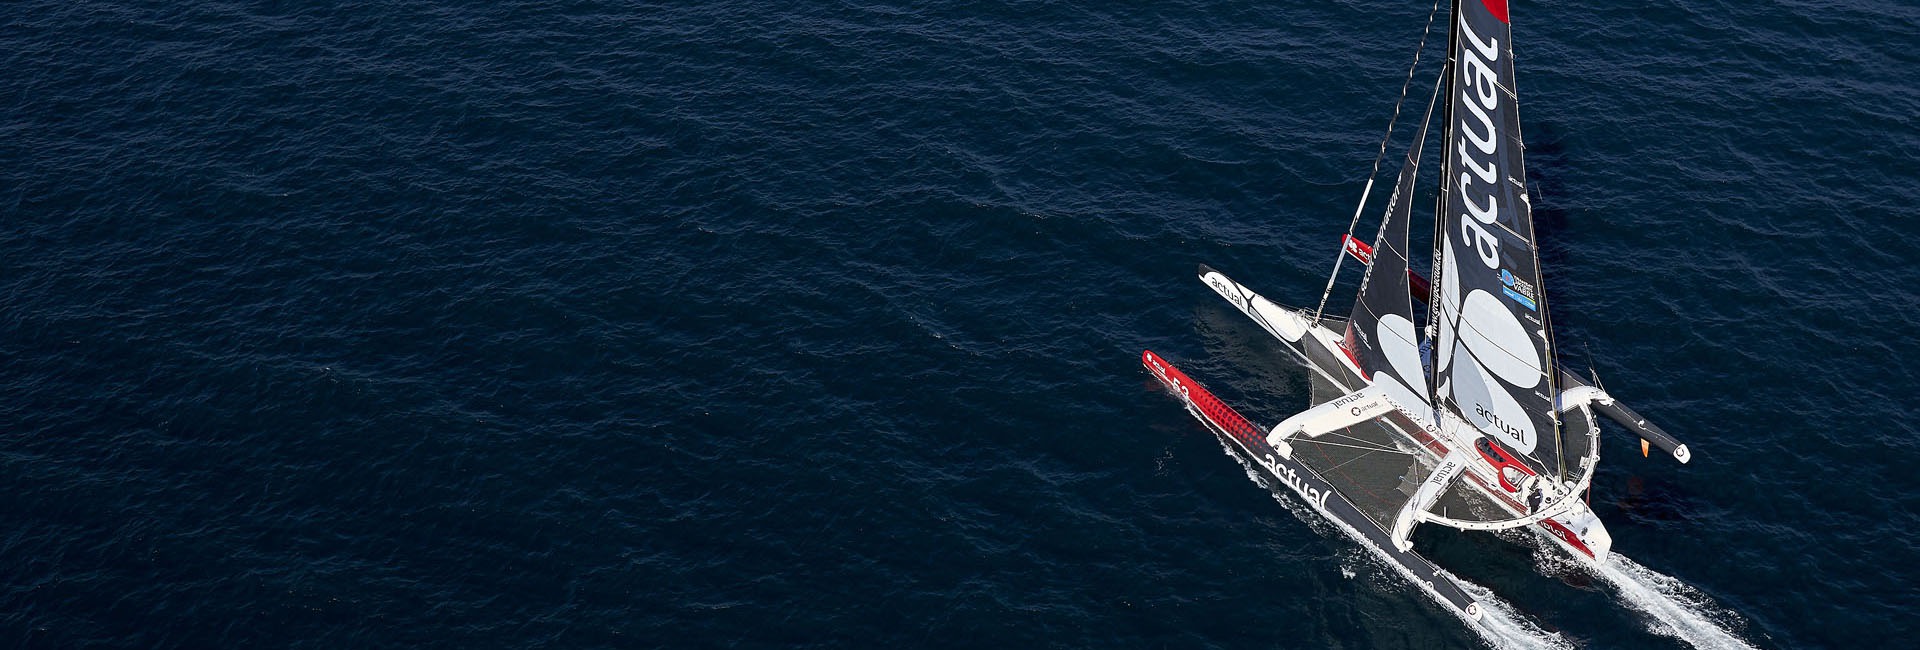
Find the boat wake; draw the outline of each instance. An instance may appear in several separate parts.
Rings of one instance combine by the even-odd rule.
[[[1683,582],[1640,565],[1619,553],[1613,553],[1602,567],[1587,569],[1612,585],[1626,605],[1646,615],[1649,630],[1704,650],[1754,650],[1754,646],[1734,633],[1747,627],[1744,620],[1736,613],[1713,602],[1711,598]],[[1551,632],[1487,588],[1447,574],[1481,606],[1481,619],[1464,621],[1491,647],[1501,650],[1525,650],[1540,649],[1569,650],[1578,646],[1562,634]],[[1311,508],[1272,484],[1249,462],[1222,444],[1223,451],[1241,465],[1249,479],[1271,492],[1272,497],[1297,518],[1322,535],[1355,539],[1355,535],[1343,531]],[[1543,567],[1543,573],[1553,573],[1552,568],[1580,570],[1569,562],[1565,567]],[[1370,553],[1360,554],[1370,560],[1380,551],[1362,543]],[[1352,567],[1342,566],[1342,572],[1350,578],[1357,574]]]
[[[1613,553],[1608,561],[1594,572],[1614,586],[1629,606],[1649,616],[1649,628],[1655,633],[1676,638],[1696,648],[1715,650],[1751,650],[1755,647],[1734,634],[1730,629],[1745,628],[1744,620],[1735,613],[1715,603],[1704,594],[1677,579],[1641,566],[1619,553]]]
[[[1482,609],[1482,619],[1469,624],[1489,645],[1500,650],[1524,650],[1541,649],[1572,650],[1576,646],[1560,634],[1547,631],[1486,588],[1476,584],[1456,578],[1464,590],[1478,601]]]

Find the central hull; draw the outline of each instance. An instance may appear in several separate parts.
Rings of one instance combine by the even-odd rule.
[[[1320,376],[1348,392],[1366,387],[1369,383],[1351,357],[1339,345],[1343,335],[1315,322],[1303,311],[1281,307],[1214,270],[1202,266],[1201,280],[1300,356]],[[1571,557],[1593,567],[1605,561],[1612,541],[1604,526],[1584,503],[1575,502],[1561,506],[1564,512],[1542,519],[1527,527],[1566,550]],[[1469,449],[1467,453],[1457,455],[1468,460],[1462,479],[1488,501],[1516,519],[1531,513],[1519,485],[1501,479],[1501,471],[1494,461],[1507,460],[1503,465],[1515,465],[1499,451]],[[1425,450],[1431,462],[1446,457],[1463,443],[1439,431],[1449,426],[1472,426],[1456,420],[1435,425],[1419,423],[1397,410],[1381,419],[1403,438]],[[1593,427],[1589,413],[1583,420]]]

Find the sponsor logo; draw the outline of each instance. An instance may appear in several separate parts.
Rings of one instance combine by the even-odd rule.
[[[1162,364],[1158,356],[1149,356],[1148,360],[1154,373],[1163,383],[1177,392],[1183,400],[1191,404],[1192,402],[1191,392],[1185,383],[1169,374],[1169,368]]]
[[[1517,446],[1524,448],[1532,448],[1534,445],[1527,431],[1504,422],[1498,414],[1494,412],[1485,405],[1475,402],[1475,414],[1483,421],[1496,430],[1504,433],[1511,439],[1517,442]]]
[[[1504,288],[1503,293],[1521,305],[1532,311],[1537,311],[1537,305],[1532,299],[1510,288]]]
[[[1207,279],[1207,284],[1223,297],[1243,311],[1248,310],[1245,301],[1239,292],[1229,287],[1227,282],[1218,275],[1210,275]]]
[[[1461,93],[1456,105],[1466,110],[1458,111],[1456,158],[1461,170],[1458,180],[1458,200],[1465,209],[1469,218],[1461,219],[1463,241],[1489,270],[1499,267],[1500,239],[1485,228],[1495,222],[1499,212],[1499,176],[1496,172],[1502,135],[1496,131],[1493,117],[1499,110],[1500,89],[1497,70],[1491,65],[1499,58],[1498,43],[1491,39],[1481,39],[1472,29],[1465,17],[1461,16],[1457,24],[1461,34],[1460,63],[1456,85]]]
[[[1362,392],[1354,392],[1333,400],[1333,406],[1337,408],[1346,407],[1349,413],[1354,416],[1360,416],[1367,413],[1379,412],[1386,408],[1397,408],[1397,404],[1381,395],[1375,395]]]
[[[1306,481],[1293,467],[1280,463],[1272,453],[1262,455],[1262,462],[1277,478],[1291,489],[1300,494],[1318,509],[1322,511],[1326,511],[1326,501],[1330,495],[1330,491],[1309,485]]]
[[[1545,519],[1538,524],[1562,540],[1570,547],[1590,557],[1594,557],[1594,553],[1581,537],[1577,535],[1556,519]]]
[[[1374,252],[1371,246],[1349,235],[1343,235],[1346,252],[1363,264],[1370,265],[1373,259]]]
[[[1518,303],[1532,311],[1537,311],[1536,293],[1533,285],[1516,277],[1509,270],[1501,269],[1499,278],[1502,284],[1504,294]]]

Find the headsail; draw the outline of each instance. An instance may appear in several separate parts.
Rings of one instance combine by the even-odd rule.
[[[1409,289],[1408,228],[1418,167],[1439,87],[1437,86],[1403,163],[1373,250],[1373,254],[1346,330],[1344,345],[1364,373],[1402,408],[1429,413],[1431,400],[1418,348],[1418,335],[1412,319],[1412,306]]]
[[[1545,476],[1565,476],[1554,405],[1555,383],[1550,373],[1551,340],[1526,189],[1506,0],[1456,0],[1449,58],[1448,119],[1436,244],[1438,285],[1429,321],[1435,342],[1433,393],[1439,402],[1519,454]]]

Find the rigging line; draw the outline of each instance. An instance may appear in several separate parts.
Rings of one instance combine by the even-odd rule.
[[[1437,14],[1439,0],[1435,0],[1415,56],[1387,127],[1387,131],[1378,151],[1360,200],[1346,233],[1350,237],[1356,228],[1391,138],[1393,128],[1409,90]],[[1316,322],[1324,309],[1334,287],[1341,266],[1346,256],[1344,240],[1336,255],[1336,262],[1323,295],[1314,313]]]
[[[1346,446],[1358,449],[1363,448],[1370,449],[1377,448],[1381,450],[1394,451],[1392,448],[1381,446],[1379,442],[1359,437],[1350,433],[1338,433],[1342,432],[1349,432],[1353,429],[1349,427],[1327,432],[1321,436],[1311,437],[1304,439],[1295,439],[1301,442],[1309,442],[1318,443],[1320,437],[1328,437],[1348,440],[1361,445],[1372,445],[1376,447],[1354,447],[1350,445],[1335,445],[1338,446]]]
[[[1325,437],[1333,437],[1351,441],[1358,444],[1368,444],[1379,445],[1379,443],[1348,433],[1338,433],[1330,431],[1322,435]],[[1351,428],[1336,429],[1336,431],[1350,432]]]
[[[1327,470],[1326,473],[1332,473],[1347,465],[1367,457],[1376,451],[1369,451],[1360,455],[1339,464]]]
[[[1410,453],[1396,449],[1378,448],[1354,445],[1341,444],[1316,440],[1301,440],[1300,443],[1309,443],[1335,447],[1355,449],[1365,451],[1372,453],[1376,452],[1396,454],[1411,455]]]
[[[1336,437],[1340,439],[1351,441],[1353,445],[1334,445],[1358,449],[1367,449],[1392,453],[1404,453],[1393,447],[1383,445],[1376,441],[1350,436],[1338,435],[1331,432],[1322,437]],[[1316,439],[1309,439],[1302,442],[1320,442]]]

